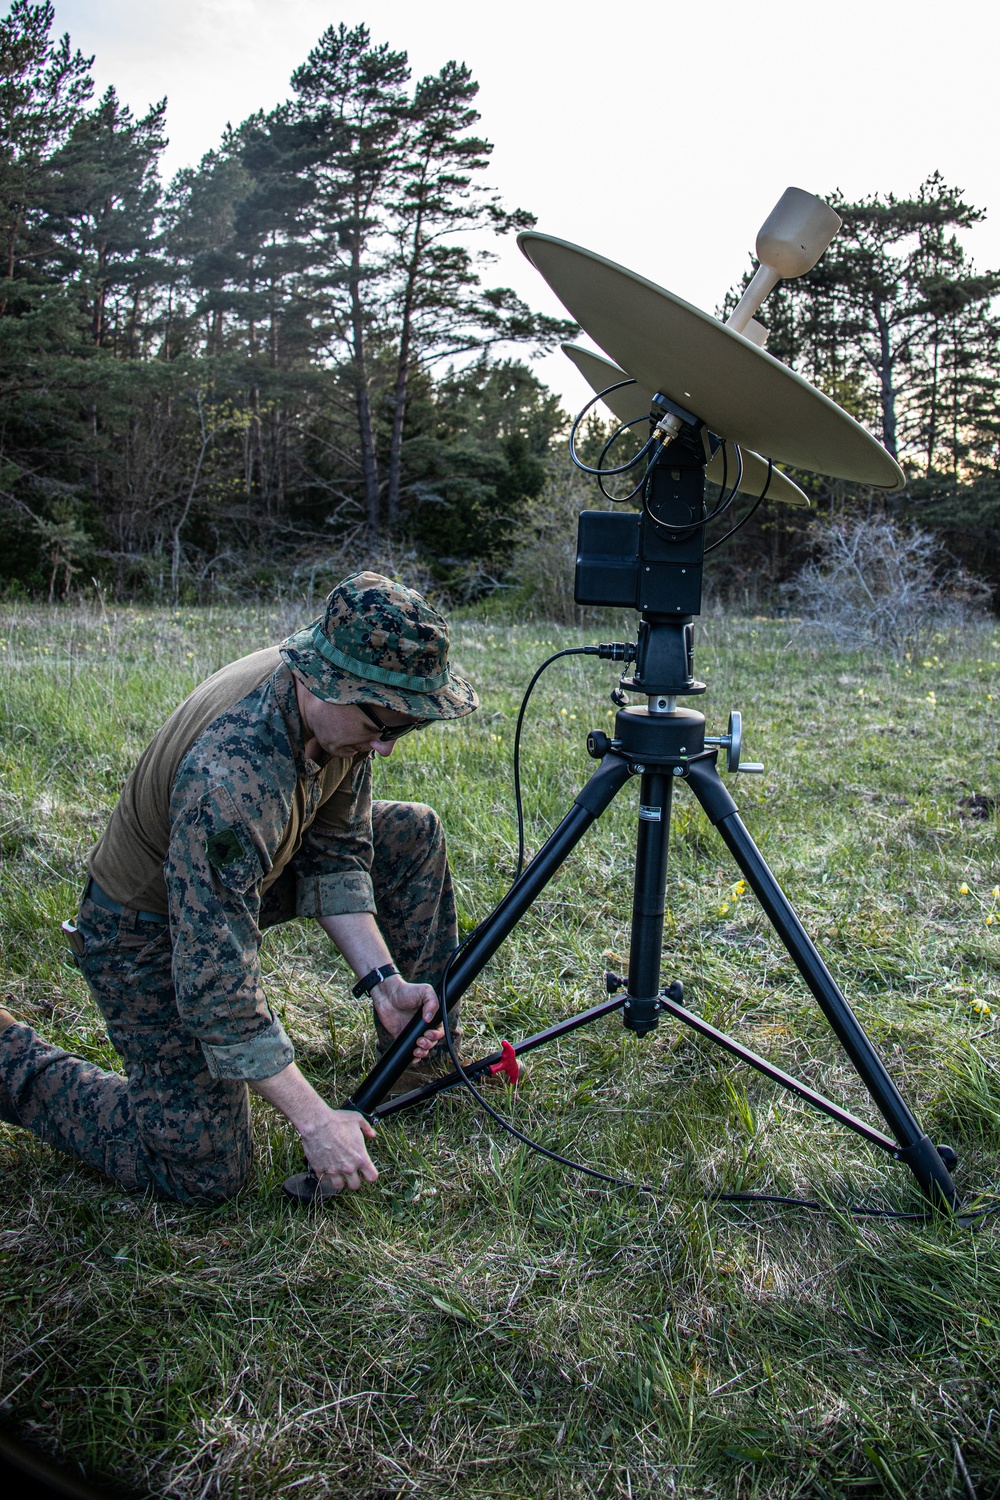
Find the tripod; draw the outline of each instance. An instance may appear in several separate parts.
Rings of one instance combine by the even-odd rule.
[[[700,606],[705,523],[704,490],[705,447],[694,419],[683,413],[690,430],[652,468],[642,514],[594,512],[581,516],[576,598],[581,603],[632,603],[642,614],[636,645],[599,647],[599,655],[635,663],[632,677],[622,679],[622,688],[646,695],[647,704],[620,707],[613,737],[592,731],[587,750],[599,763],[571,807],[497,907],[454,958],[446,982],[448,1005],[461,997],[588,830],[630,780],[640,778],[628,982],[608,974],[609,991],[626,982],[623,993],[463,1068],[469,1080],[500,1071],[517,1078],[516,1057],[620,1009],[625,1027],[641,1037],[670,1015],[909,1167],[932,1206],[954,1212],[960,1204],[949,1170],[958,1159],[950,1146],[935,1147],[916,1120],[748,832],[717,769],[719,746],[726,746],[729,770],[740,770],[740,722],[734,714],[728,737],[706,738],[704,715],[677,704],[677,697],[705,691],[693,676],[693,616]],[[675,784],[686,783],[720,835],[892,1133],[876,1129],[685,1008],[680,983],[661,989],[661,958],[672,800]],[[378,1119],[409,1107],[461,1082],[457,1071],[397,1099],[382,1101],[409,1064],[415,1042],[430,1027],[418,1016],[390,1047],[344,1106]]]

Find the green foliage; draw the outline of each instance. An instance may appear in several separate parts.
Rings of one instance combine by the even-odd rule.
[[[435,579],[450,590],[472,598],[489,579],[502,577],[529,521],[530,502],[540,494],[547,478],[547,459],[554,438],[566,421],[558,403],[524,365],[510,361],[494,365],[483,361],[430,387],[425,405],[413,413],[420,426],[408,444],[407,471],[411,475],[402,520],[423,555],[432,559]]]
[[[49,217],[59,202],[61,188],[59,154],[85,116],[85,105],[93,90],[88,60],[71,49],[68,35],[56,43],[50,37],[55,12],[49,0],[32,5],[31,0],[15,0],[0,22],[0,299],[0,313],[7,314],[32,306],[30,289],[50,278],[45,274],[60,252],[57,239],[52,235]]]

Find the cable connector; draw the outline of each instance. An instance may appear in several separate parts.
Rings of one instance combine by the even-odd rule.
[[[635,660],[637,655],[637,643],[601,643],[596,649],[600,659],[629,663]]]
[[[659,443],[661,451],[680,433],[684,426],[696,428],[700,425],[699,420],[695,415],[671,400],[658,391],[652,398],[652,417],[659,417],[651,433],[652,440]]]
[[[653,438],[659,440],[664,448],[679,434],[685,424],[675,413],[667,413],[658,423],[653,430]]]

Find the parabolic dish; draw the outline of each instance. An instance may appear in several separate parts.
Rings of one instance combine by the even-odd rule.
[[[561,347],[595,392],[603,391],[615,382],[629,379],[628,374],[613,362],[578,345],[564,343]],[[608,392],[601,400],[620,422],[628,422],[649,412],[653,394],[636,383]],[[749,449],[742,449],[743,472],[739,490],[754,496],[760,496],[768,479],[767,461]],[[807,508],[810,503],[808,496],[777,468],[772,468],[766,499]],[[707,465],[707,477],[718,485],[734,483],[737,471],[735,455],[730,451],[725,462],[720,450]],[[644,439],[645,434],[640,427],[635,430]],[[610,467],[614,462],[613,452],[608,461]]]
[[[518,236],[519,246],[569,311],[597,344],[648,391],[659,391],[701,418],[716,434],[778,461],[823,474],[890,490],[901,489],[906,481],[897,464],[873,437],[836,404],[766,352],[709,315],[635,273],[569,242],[529,231]]]

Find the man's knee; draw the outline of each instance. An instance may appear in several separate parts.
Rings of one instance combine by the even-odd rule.
[[[418,853],[424,855],[444,845],[444,828],[438,813],[427,804],[415,802],[376,802],[373,806],[373,835],[376,847],[393,854]]]
[[[196,1206],[216,1206],[235,1198],[245,1187],[250,1174],[250,1159],[241,1160],[228,1160],[194,1165],[180,1169],[175,1163],[160,1188],[159,1195],[176,1202]]]
[[[182,1203],[209,1205],[222,1203],[234,1198],[246,1185],[253,1161],[253,1144],[249,1117],[241,1119],[237,1117],[227,1122],[227,1128],[216,1136],[212,1149],[191,1155],[181,1152],[152,1163],[158,1187],[162,1195]]]
[[[148,1070],[143,1070],[133,1081],[134,1119],[146,1167],[158,1193],[177,1202],[218,1203],[233,1197],[245,1184],[251,1167],[253,1147],[248,1090],[243,1080],[211,1079],[202,1067],[187,1077],[183,1068],[177,1068],[165,1089],[160,1079],[150,1087]]]

